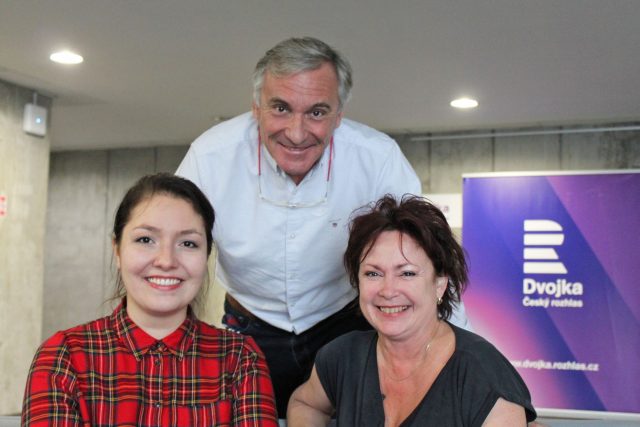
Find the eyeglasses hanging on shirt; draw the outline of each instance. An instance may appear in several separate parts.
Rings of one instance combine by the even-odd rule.
[[[321,183],[315,182],[315,189],[302,189],[305,193],[305,200],[291,200],[296,196],[297,191],[293,193],[289,190],[284,180],[283,182],[284,188],[277,189],[268,187],[269,183],[265,181],[265,176],[262,172],[262,145],[259,130],[258,133],[258,176],[259,198],[275,206],[293,208],[306,208],[315,207],[326,203],[328,196],[331,168],[333,153],[333,137],[331,137],[329,144],[326,179]],[[276,185],[272,179],[271,186]],[[303,181],[302,185],[308,184]],[[321,156],[320,162],[323,160]],[[276,174],[280,179],[280,176]]]

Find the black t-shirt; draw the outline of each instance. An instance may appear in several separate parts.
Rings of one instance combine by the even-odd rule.
[[[455,334],[456,343],[455,350],[427,393],[412,413],[402,422],[401,427],[422,426],[481,426],[499,397],[525,408],[527,420],[532,421],[536,416],[526,384],[510,363],[495,347],[478,335],[450,325]],[[317,373],[327,395],[336,410],[337,426],[360,426],[375,427],[384,425],[384,412],[378,374],[376,350],[377,335],[375,331],[357,331],[342,336],[329,343],[318,352],[315,363]]]

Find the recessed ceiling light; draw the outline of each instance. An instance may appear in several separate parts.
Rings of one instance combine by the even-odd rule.
[[[83,62],[83,57],[73,52],[66,50],[62,50],[64,51],[55,52],[49,56],[51,61],[63,64],[78,64]]]
[[[459,98],[452,101],[451,101],[450,105],[455,108],[463,109],[467,109],[474,108],[478,106],[478,101],[474,99],[463,97],[464,98]]]

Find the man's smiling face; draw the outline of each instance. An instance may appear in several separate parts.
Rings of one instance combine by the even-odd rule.
[[[282,77],[277,77],[266,71],[260,97],[261,105],[253,104],[253,113],[258,123],[261,140],[280,168],[298,185],[320,157],[331,139],[334,131],[340,124],[342,113],[339,109],[338,86],[337,78],[333,65],[326,63],[314,70],[305,71]]]

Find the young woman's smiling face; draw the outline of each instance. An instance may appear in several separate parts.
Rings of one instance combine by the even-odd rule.
[[[359,276],[360,307],[364,316],[383,338],[394,340],[415,339],[430,329],[428,325],[438,320],[437,301],[445,291],[447,278],[437,276],[431,261],[423,249],[410,237],[397,231],[386,231],[381,233],[360,265]]]
[[[198,293],[203,283],[207,270],[207,246],[203,220],[186,200],[163,194],[157,194],[149,198],[145,199],[134,208],[123,230],[121,242],[114,245],[116,260],[127,294],[127,313],[135,323],[142,327],[146,326],[159,327],[163,325],[174,325],[179,326],[186,316],[188,306]]]

